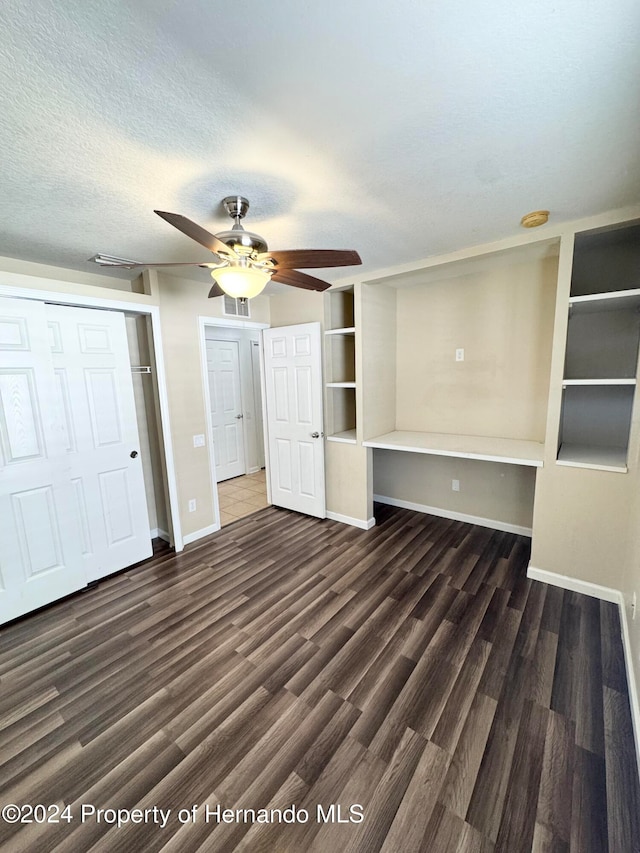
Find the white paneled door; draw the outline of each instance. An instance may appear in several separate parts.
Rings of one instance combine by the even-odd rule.
[[[271,498],[273,504],[321,518],[326,517],[324,460],[321,354],[321,339],[319,322],[264,330],[264,343],[266,402]]]
[[[123,316],[109,312],[56,307],[29,300],[0,298],[0,622],[5,622],[86,586],[88,582],[151,555],[151,545],[140,459],[129,454],[139,449]]]
[[[80,531],[80,543],[88,581],[93,581],[151,556],[152,549],[134,397],[124,315],[116,312],[48,305],[46,310],[51,356],[62,419],[67,472],[73,485],[76,515]]]
[[[239,346],[237,341],[210,340],[206,342],[209,391],[217,482],[246,474],[243,417],[239,356]]]

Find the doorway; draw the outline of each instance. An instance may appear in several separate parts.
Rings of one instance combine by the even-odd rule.
[[[261,333],[266,324],[208,318],[201,318],[202,333],[203,367],[205,371],[205,402],[210,453],[211,479],[215,510],[219,526],[226,526],[269,505],[268,476],[265,465],[265,443],[261,370]]]

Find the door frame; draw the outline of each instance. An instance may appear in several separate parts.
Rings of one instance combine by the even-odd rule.
[[[169,525],[175,551],[180,552],[184,547],[179,511],[178,493],[172,441],[160,319],[160,306],[146,303],[77,294],[45,289],[39,290],[31,286],[39,278],[19,273],[1,272],[0,279],[7,281],[16,281],[16,286],[0,283],[0,296],[27,299],[62,305],[135,313],[149,316],[151,321],[151,333],[155,358],[155,366],[161,427],[163,436],[162,449],[165,461],[169,502]],[[44,285],[55,285],[57,280],[40,278]],[[69,285],[60,279],[59,284],[63,287]]]
[[[248,330],[262,330],[270,327],[269,323],[261,323],[249,320],[233,319],[199,315],[198,319],[203,395],[207,433],[207,442],[210,480],[214,515],[214,523],[208,532],[212,533],[221,530],[217,477],[216,476],[215,449],[211,440],[212,428],[208,379],[208,371],[205,333],[207,328],[217,327],[227,329],[232,328]],[[271,493],[268,450],[266,446],[266,416],[265,385],[262,336],[260,335],[259,345],[260,351],[261,400],[263,419],[263,432],[262,439],[265,443],[266,496],[269,503],[271,503]]]

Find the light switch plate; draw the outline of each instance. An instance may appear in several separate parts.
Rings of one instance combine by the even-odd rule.
[[[205,437],[202,433],[198,435],[194,435],[193,438],[193,446],[196,447],[201,447],[205,446]]]

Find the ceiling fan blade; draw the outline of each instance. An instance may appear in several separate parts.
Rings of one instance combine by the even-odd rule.
[[[263,253],[275,261],[279,267],[285,267],[289,269],[310,268],[321,268],[357,265],[362,263],[361,259],[357,252],[352,250],[316,250],[305,249],[301,250],[288,250]]]
[[[163,267],[186,266],[199,266],[205,268],[210,268],[217,264],[208,262],[141,262],[109,255],[98,253],[87,260],[105,268],[115,268],[134,269],[140,267]]]
[[[224,295],[224,292],[218,283],[214,283],[209,292],[208,298],[212,298]]]
[[[278,269],[271,277],[272,281],[283,283],[292,286],[315,291],[323,291],[332,287],[329,283],[309,275],[293,269]]]
[[[160,262],[154,263],[136,262],[135,267],[165,267],[188,266],[198,266],[204,268],[209,268],[210,264],[203,262],[174,262],[164,263]],[[116,266],[118,265],[112,264],[110,266]],[[215,265],[215,263],[211,265]]]
[[[236,253],[228,246],[205,229],[182,215],[156,210],[154,212],[166,221],[184,234],[202,245],[213,253],[220,254],[227,256],[237,257]]]

